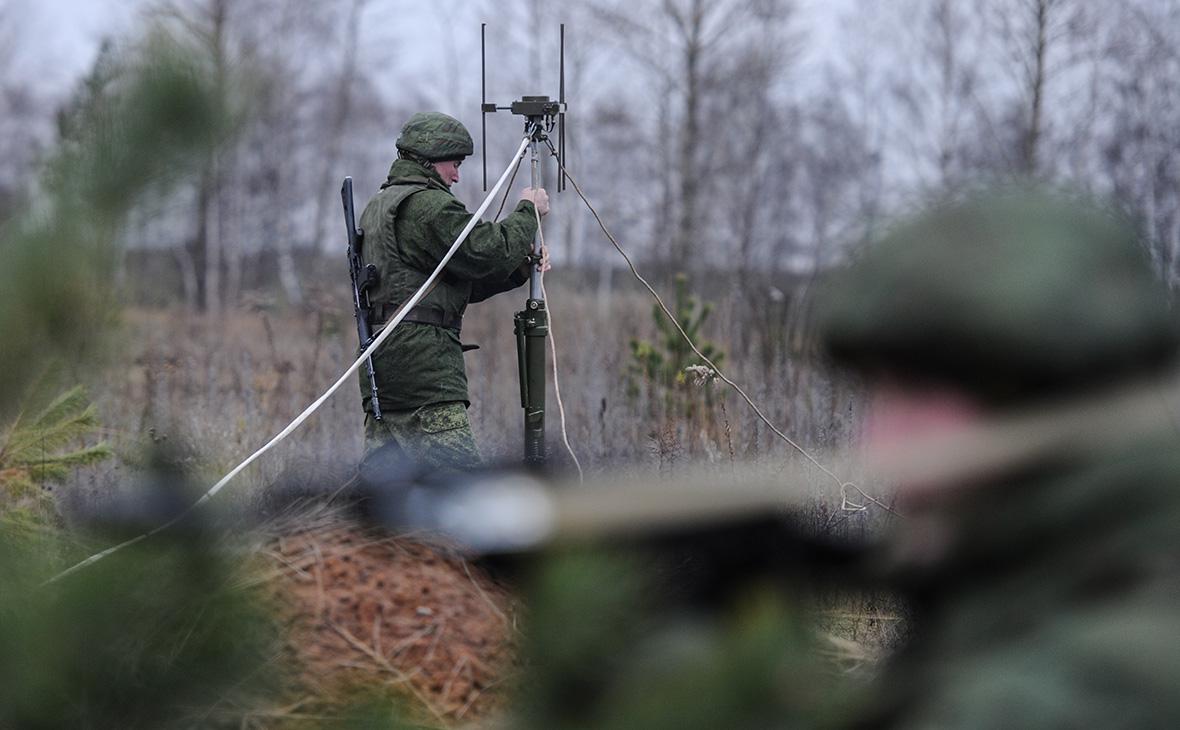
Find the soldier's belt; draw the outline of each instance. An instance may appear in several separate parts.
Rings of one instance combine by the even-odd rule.
[[[408,311],[403,321],[431,325],[452,330],[457,333],[461,332],[462,320],[462,315],[448,315],[436,307],[418,305]],[[376,320],[379,325],[383,325],[393,314],[400,304],[394,303],[385,303],[378,307]]]

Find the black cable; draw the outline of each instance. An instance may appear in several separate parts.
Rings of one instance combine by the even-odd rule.
[[[505,191],[498,210],[492,222],[498,221],[503,210],[507,199],[512,190],[512,186],[523,159],[523,154],[518,160],[508,183],[505,188]]]
[[[874,504],[896,515],[896,510],[868,494],[854,483],[845,481],[821,463],[809,452],[772,423],[746,391],[722,372],[712,360],[702,353],[654,288],[639,272],[630,257],[605,225],[598,212],[587,198],[574,178],[569,175],[560,158],[557,164],[578,196],[587,207],[604,234],[628,265],[632,274],[651,294],[662,311],[696,355],[711,368],[717,378],[736,391],[758,418],[776,435],[831,479],[839,486],[845,505],[854,511],[862,511],[866,506],[851,503],[846,496],[846,489],[850,487]],[[557,152],[550,140],[544,139],[550,151],[556,158]]]

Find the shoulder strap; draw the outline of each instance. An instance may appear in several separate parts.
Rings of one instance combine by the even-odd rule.
[[[429,185],[423,180],[400,180],[389,186],[393,191],[391,198],[387,204],[387,215],[392,216],[387,225],[395,227],[401,208],[413,194],[429,189]],[[405,254],[395,229],[391,229],[390,233],[394,240],[398,256],[405,265],[414,268]]]

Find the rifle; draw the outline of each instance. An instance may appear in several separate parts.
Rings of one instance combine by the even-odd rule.
[[[356,322],[359,345],[358,354],[363,351],[371,344],[373,337],[370,321],[371,305],[368,292],[379,283],[379,275],[375,265],[362,263],[363,230],[356,227],[352,180],[350,176],[344,179],[341,191],[347,234],[347,253],[353,294],[354,314]],[[373,365],[371,357],[366,359],[365,368],[371,391],[370,411],[377,422],[382,421],[382,417]]]

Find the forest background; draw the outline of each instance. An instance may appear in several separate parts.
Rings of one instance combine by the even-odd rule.
[[[427,10],[399,0],[344,0],[315,4],[288,0],[173,0],[126,5],[78,79],[35,73],[66,19],[47,24],[18,1],[0,2],[0,221],[37,209],[44,188],[41,164],[71,139],[73,120],[119,96],[123,76],[156,32],[195,53],[229,103],[232,128],[201,164],[139,200],[119,232],[114,267],[121,325],[104,356],[66,362],[67,380],[86,384],[97,407],[96,432],[118,455],[101,469],[74,469],[63,493],[77,501],[118,488],[143,444],[167,443],[186,468],[214,479],[268,439],[334,380],[355,352],[338,193],[344,175],[355,177],[360,205],[384,178],[400,124],[415,110],[438,109],[462,119],[479,138],[479,23],[488,22],[488,99],[503,103],[525,94],[558,93],[558,23],[565,23],[569,170],[646,273],[779,426],[808,450],[837,450],[852,441],[861,405],[855,384],[832,378],[811,350],[809,300],[824,272],[875,239],[900,214],[996,181],[1031,178],[1112,200],[1133,222],[1160,275],[1175,289],[1180,271],[1180,4],[1171,0],[1028,0],[795,3],[784,0],[544,3],[528,0],[443,5]],[[658,322],[648,300],[572,191],[557,195],[545,229],[556,267],[547,279],[571,444],[593,474],[622,466],[673,475],[685,464],[782,463],[794,454],[720,385],[696,384],[682,369],[695,361]],[[468,358],[474,427],[488,457],[512,461],[520,451],[520,412],[510,318],[523,296],[510,294],[469,311],[464,337],[483,346]],[[312,482],[343,471],[360,455],[362,413],[350,388],[245,478],[255,488],[294,478]],[[520,120],[501,113],[488,118],[487,146],[468,162],[455,192],[473,208],[482,196],[479,155],[498,173],[520,133]],[[564,463],[552,412],[549,449]],[[546,161],[543,183],[554,192],[556,170]],[[69,69],[89,52],[71,45]]]

